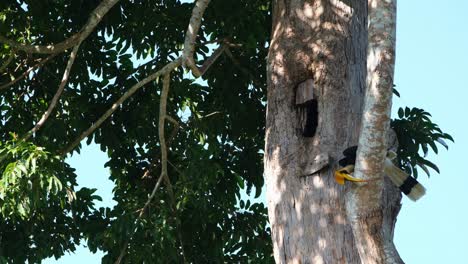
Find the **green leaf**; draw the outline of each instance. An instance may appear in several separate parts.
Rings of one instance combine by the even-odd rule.
[[[17,209],[20,216],[24,218],[25,216],[26,218],[27,213],[26,215],[26,211],[22,204],[23,203],[18,203],[17,205]]]
[[[399,118],[403,118],[404,116],[404,112],[403,108],[399,108],[398,113]]]
[[[438,153],[438,149],[434,142],[435,141],[429,141],[428,143],[436,154]]]
[[[428,147],[427,143],[423,143],[424,144],[421,144],[422,149],[423,149],[424,156],[425,158],[428,154]]]
[[[22,163],[19,163],[17,166],[19,170],[25,174],[23,175],[27,175],[28,173],[26,166]]]
[[[411,112],[411,109],[407,107],[405,107],[405,116],[408,116],[406,117],[410,116]]]
[[[430,177],[430,173],[427,167],[423,164],[418,162],[417,165],[422,168],[427,175],[429,177]]]
[[[446,142],[441,138],[440,137],[436,139],[437,142],[442,145],[448,150],[448,146]]]
[[[235,176],[239,187],[242,189],[244,188],[244,181],[242,177],[239,176],[241,175],[235,174],[234,173]]]
[[[453,142],[454,142],[454,140],[451,135],[447,134],[448,133],[443,133],[443,137]]]
[[[439,169],[436,165],[431,162],[427,160],[424,159],[420,161],[422,162],[422,163],[430,167],[436,171],[436,172],[440,174],[440,170]]]

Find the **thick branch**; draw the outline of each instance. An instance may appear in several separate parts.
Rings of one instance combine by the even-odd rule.
[[[104,16],[119,0],[103,0],[99,6],[94,9],[92,13],[91,13],[87,22],[79,32],[73,35],[67,39],[59,43],[52,45],[29,45],[15,42],[5,37],[0,35],[0,43],[5,43],[11,46],[16,49],[29,53],[39,53],[48,54],[59,53],[64,51],[80,43],[87,38]]]
[[[10,82],[0,86],[0,91],[9,87],[13,85],[17,82],[26,77],[32,71],[42,66],[47,62],[56,56],[58,54],[53,54],[51,55],[37,63],[31,67],[22,74],[11,81]]]
[[[183,66],[191,69],[194,76],[198,77],[202,75],[199,70],[195,63],[193,56],[194,56],[195,46],[196,40],[204,12],[210,1],[211,0],[197,0],[194,7],[192,11],[192,15],[189,23],[185,38],[184,44],[183,57],[184,59]]]
[[[48,118],[54,109],[68,81],[71,69],[73,65],[79,49],[81,43],[78,43],[74,48],[71,53],[60,84],[58,89],[49,105],[48,109],[46,111],[42,116],[41,118],[33,128],[25,135],[23,139],[26,140],[41,128]]]
[[[387,152],[386,137],[390,122],[391,103],[395,56],[396,18],[396,0],[368,0],[368,7],[369,16],[368,37],[367,78],[367,85],[360,133],[355,172],[355,178],[370,179],[383,176],[383,170],[384,160]],[[347,199],[347,209],[359,253],[362,263],[402,263],[392,241],[387,238],[391,235],[385,233],[387,229],[384,225],[384,210],[388,210],[383,203],[383,181],[374,181],[365,186],[357,187],[350,191],[350,195]]]
[[[141,81],[134,85],[117,100],[98,120],[85,131],[77,138],[65,149],[60,154],[64,155],[72,151],[81,141],[92,133],[114,112],[115,112],[122,103],[131,96],[140,88],[159,77],[168,73],[179,66],[180,66],[182,59],[178,58],[164,66],[162,69],[148,76]]]

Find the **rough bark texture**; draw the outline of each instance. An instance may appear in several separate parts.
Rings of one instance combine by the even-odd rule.
[[[358,143],[359,124],[361,120],[366,78],[367,12],[367,2],[363,1],[303,0],[274,0],[272,37],[268,59],[268,98],[266,128],[265,173],[267,196],[275,259],[277,263],[362,263],[356,245],[355,240],[346,210],[346,195],[354,186],[347,185],[343,187],[335,183],[332,171],[337,168],[337,160],[342,156],[341,152],[347,147]],[[317,131],[314,137],[303,137],[301,129],[301,110],[295,106],[295,93],[298,84],[308,79],[314,79],[314,98],[318,99],[318,107],[319,117]],[[393,229],[399,208],[398,206],[382,211],[379,217],[363,218],[365,228],[375,228],[374,221],[384,221],[390,228],[385,239],[393,239]],[[385,185],[391,192],[384,192],[382,205],[390,203],[399,205],[399,193],[386,182]],[[328,159],[330,163],[318,171],[316,164]]]
[[[391,108],[395,55],[396,17],[396,0],[369,0],[368,10],[369,14],[367,64],[367,85],[358,148],[355,171],[355,177],[366,179],[374,178],[383,179],[383,165],[387,150],[386,134],[389,129]],[[382,179],[366,186],[354,189],[348,194],[347,205],[348,219],[350,220],[356,240],[356,244],[363,263],[403,263],[393,243],[393,234],[394,222],[385,221],[385,214],[397,214],[400,207],[399,201],[382,201],[384,185]]]

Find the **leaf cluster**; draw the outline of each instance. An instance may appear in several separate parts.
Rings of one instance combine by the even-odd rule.
[[[413,108],[406,107],[398,109],[398,118],[391,120],[391,128],[396,132],[398,140],[399,146],[397,153],[398,161],[399,166],[417,179],[418,175],[417,167],[421,168],[429,177],[430,175],[429,167],[438,173],[440,173],[439,168],[432,162],[427,159],[430,148],[436,155],[438,151],[437,143],[448,149],[448,146],[445,140],[449,140],[453,142],[452,136],[442,131],[437,124],[430,119],[431,115],[422,109],[413,107]]]
[[[9,263],[39,262],[43,258],[54,256],[59,257],[66,251],[75,249],[75,245],[79,243],[79,239],[83,228],[95,209],[93,201],[101,198],[93,194],[95,190],[83,188],[75,192],[76,184],[74,170],[67,165],[61,158],[48,152],[43,148],[13,137],[13,139],[0,144],[0,155],[1,159],[0,170],[2,174],[0,178],[0,254],[3,260]]]

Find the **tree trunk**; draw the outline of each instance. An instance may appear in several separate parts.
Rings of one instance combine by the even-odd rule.
[[[363,263],[363,258],[359,254],[346,209],[346,194],[356,187],[348,184],[343,187],[334,181],[333,172],[345,148],[357,144],[362,113],[366,79],[367,15],[367,1],[302,0],[274,0],[272,35],[268,60],[268,98],[266,127],[265,170],[269,216],[276,263]],[[385,180],[381,200],[382,208],[377,218],[367,214],[360,218],[360,223],[378,236],[392,245],[394,226],[399,209],[401,196],[398,191]],[[313,82],[313,98],[317,100],[318,110],[318,125],[314,137],[303,137],[304,115],[308,114],[303,107],[296,105],[296,91]],[[384,251],[389,249],[375,250],[376,256],[385,259]]]

